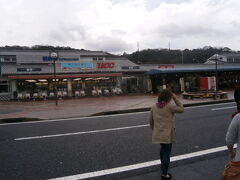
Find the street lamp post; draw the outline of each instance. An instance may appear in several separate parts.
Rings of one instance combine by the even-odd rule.
[[[54,87],[55,101],[56,107],[58,104],[57,91],[57,87],[56,84],[57,86],[56,77],[56,59],[58,58],[58,54],[55,52],[51,52],[51,54],[50,55],[53,60],[54,74]]]
[[[183,51],[181,51],[181,54],[182,64],[184,64],[183,53]]]
[[[215,71],[216,77],[216,93],[218,90],[218,66],[217,68],[218,64],[218,55],[216,55],[215,62],[215,69],[216,73]]]

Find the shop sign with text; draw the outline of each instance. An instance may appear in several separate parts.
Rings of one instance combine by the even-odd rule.
[[[114,62],[104,62],[100,63],[97,63],[97,68],[100,69],[113,68],[114,68],[115,64]]]
[[[66,70],[73,69],[92,69],[93,67],[93,63],[61,63],[61,68]]]
[[[79,61],[79,58],[64,58],[60,57],[55,60],[57,61]],[[43,56],[42,59],[44,61],[53,61],[53,58],[49,56]]]

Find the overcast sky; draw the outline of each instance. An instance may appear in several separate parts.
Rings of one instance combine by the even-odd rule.
[[[25,46],[40,45],[68,46],[81,49],[98,50],[108,51],[114,53],[131,52],[136,51],[138,42],[140,50],[150,48],[168,48],[170,43],[170,49],[200,48],[207,45],[214,46],[226,46],[234,50],[240,50],[240,0],[0,0],[0,46],[11,45],[21,45]]]

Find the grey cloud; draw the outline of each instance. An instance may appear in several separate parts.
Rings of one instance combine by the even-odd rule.
[[[50,41],[62,43],[65,43],[73,41],[83,41],[85,40],[87,35],[86,36],[86,31],[83,27],[79,26],[71,26],[69,27],[61,27],[57,29],[50,32],[48,36],[50,40]]]
[[[127,33],[121,30],[115,29],[114,28],[111,32],[113,36],[121,36],[126,34]]]
[[[123,40],[119,38],[103,36],[95,40],[87,41],[85,45],[86,45],[87,49],[91,49],[102,50],[110,52],[117,53],[125,51],[129,51],[133,50],[133,46],[129,43],[128,43]]]
[[[112,3],[114,4],[125,3],[126,3],[130,0],[111,0]]]
[[[221,4],[227,2],[224,0],[212,0],[208,2],[208,6],[213,6],[214,7]]]
[[[233,21],[229,24],[233,25],[233,27],[238,29],[239,31],[240,29],[240,21]]]
[[[156,8],[158,8],[158,7],[161,3],[174,4],[179,4],[189,2],[193,0],[146,0],[146,8],[151,11],[152,10]]]
[[[222,33],[224,33],[217,29],[216,29],[213,27],[205,25],[205,26],[198,24],[200,25],[195,25],[191,24],[187,25],[169,24],[167,25],[163,25],[158,27],[156,31],[160,36],[174,38],[178,38],[186,36],[186,37],[193,36],[202,36],[215,37]]]
[[[21,44],[25,45],[34,44],[47,44],[62,45],[67,44],[74,47],[108,51],[112,52],[135,51],[137,47],[137,41],[141,42],[140,49],[145,48],[167,47],[170,40],[175,48],[180,46],[189,48],[209,44],[215,45],[224,44],[235,46],[233,48],[239,48],[239,40],[238,35],[240,28],[239,13],[240,1],[234,0],[140,0],[72,0],[44,0],[40,1],[24,0],[0,0],[1,11],[4,16],[0,17],[1,23],[5,25],[0,28],[1,38],[1,45],[14,44]]]
[[[162,3],[174,4],[178,4],[193,1],[191,0],[145,0],[145,5],[148,10],[152,10],[156,8]],[[128,0],[112,0],[110,1],[114,4],[127,3],[130,1]]]

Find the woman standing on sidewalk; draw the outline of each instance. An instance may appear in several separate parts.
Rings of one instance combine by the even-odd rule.
[[[184,108],[181,102],[177,99],[176,95],[172,93],[169,89],[165,89],[160,92],[160,93],[158,97],[158,102],[151,108],[149,121],[150,119],[150,126],[152,130],[152,142],[161,145],[160,156],[162,173],[161,178],[163,180],[167,179],[171,179],[171,174],[168,173],[168,170],[170,162],[170,157],[172,145],[172,143],[175,143],[176,136],[175,129],[175,121],[174,114],[176,113],[180,113],[184,112]],[[173,100],[175,104],[174,105],[172,101],[170,100]]]

